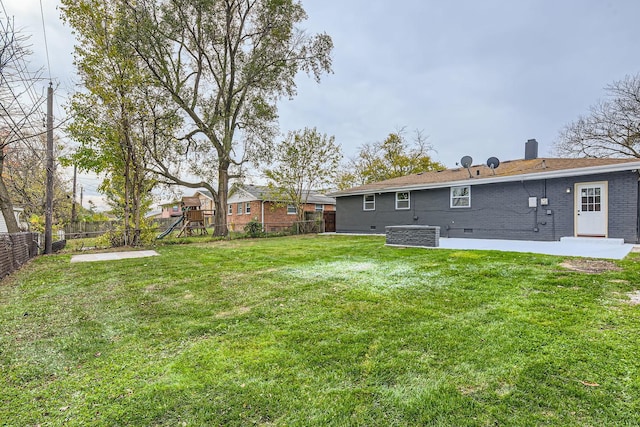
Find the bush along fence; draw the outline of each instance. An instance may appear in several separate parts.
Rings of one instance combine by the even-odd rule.
[[[22,232],[24,233],[0,234],[0,278],[4,277],[19,268],[30,259],[38,255],[39,251],[38,241],[39,237],[38,233]]]
[[[324,224],[322,220],[308,220],[306,221],[298,221],[291,223],[278,223],[274,222],[268,223],[261,223],[257,221],[252,221],[247,224],[241,225],[230,223],[228,226],[229,230],[233,232],[242,232],[249,233],[249,230],[259,231],[264,235],[288,235],[311,234],[324,232]]]

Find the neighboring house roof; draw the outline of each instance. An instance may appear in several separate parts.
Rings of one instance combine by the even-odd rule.
[[[365,194],[375,192],[390,192],[406,190],[416,190],[466,185],[474,185],[515,181],[545,179],[613,172],[636,169],[640,169],[640,159],[634,158],[573,158],[538,158],[534,159],[503,161],[497,169],[492,169],[485,165],[470,166],[468,170],[462,167],[439,171],[419,173],[368,184],[329,194],[336,197]]]
[[[198,194],[200,194],[211,200],[213,200],[213,196],[211,192],[207,190],[199,190],[195,192],[194,195],[195,196]]]
[[[198,190],[191,196],[189,197],[198,197],[198,194],[202,195],[207,198],[213,200],[213,198],[211,192],[206,190]],[[166,207],[176,205],[180,205],[182,202],[182,200],[172,200],[174,201],[169,201],[161,203],[157,206],[163,207]]]
[[[246,199],[239,194],[237,194],[241,191],[245,193],[250,198],[247,200],[273,201],[272,193],[268,186],[246,185],[236,187],[234,193],[238,199]],[[314,204],[324,204],[335,205],[336,203],[335,198],[327,196],[313,190],[309,192],[307,203]]]
[[[162,214],[162,211],[158,210],[153,210],[155,211],[151,211],[145,214],[145,218],[152,218],[158,216]]]

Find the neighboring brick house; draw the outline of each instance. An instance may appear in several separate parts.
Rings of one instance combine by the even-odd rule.
[[[253,220],[262,223],[264,231],[279,231],[291,227],[297,220],[297,213],[294,205],[285,206],[278,202],[270,199],[268,187],[264,186],[245,185],[235,187],[228,201],[227,223],[231,230],[242,230],[246,224]],[[321,212],[335,211],[335,199],[316,192],[311,192],[303,208],[305,212]]]
[[[369,184],[333,193],[337,200],[336,232],[353,233],[384,233],[387,225],[424,225],[439,226],[441,237],[464,237],[469,238],[556,241],[563,237],[594,237],[623,239],[628,243],[640,242],[640,191],[639,182],[640,160],[635,158],[537,158],[537,141],[529,140],[525,149],[525,158],[501,163],[489,160],[488,165],[472,165],[441,171],[420,173]]]

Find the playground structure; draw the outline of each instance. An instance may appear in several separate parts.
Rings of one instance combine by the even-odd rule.
[[[182,215],[166,230],[157,236],[157,239],[162,239],[175,230],[178,226],[182,225],[178,237],[187,236],[192,236],[196,234],[204,235],[208,233],[205,225],[204,212],[201,208],[201,200],[197,197],[190,197],[184,196],[181,201],[182,211]]]

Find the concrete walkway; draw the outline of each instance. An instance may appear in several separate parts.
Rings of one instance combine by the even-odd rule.
[[[581,238],[564,238],[560,241],[548,242],[507,240],[446,238],[441,237],[439,241],[441,249],[480,250],[490,250],[520,252],[527,252],[552,255],[614,259],[623,259],[634,249],[634,244],[626,244],[617,239]]]
[[[91,254],[75,255],[71,257],[71,263],[80,262],[108,261],[135,258],[140,258],[160,255],[156,251],[150,250],[145,250],[143,251],[131,251],[121,252],[99,253]]]

